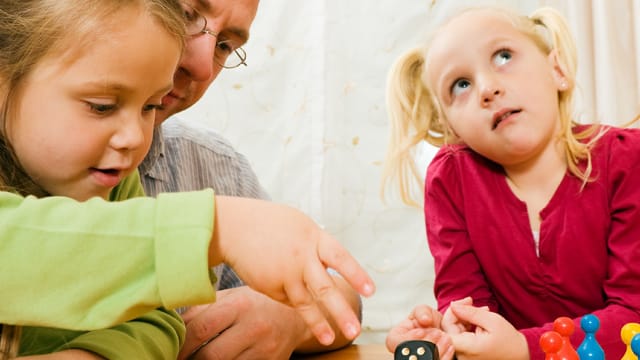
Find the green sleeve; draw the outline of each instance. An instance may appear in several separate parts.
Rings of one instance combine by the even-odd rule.
[[[208,266],[208,249],[213,229],[214,199],[212,189],[193,192],[160,194],[156,199],[143,197],[116,202],[110,202],[97,198],[79,202],[63,197],[33,198],[0,191],[0,292],[2,299],[0,310],[0,323],[84,330],[106,328],[140,316],[159,307],[172,308],[192,304],[212,302],[215,298]]]
[[[22,331],[20,351],[20,356],[48,354],[67,349],[81,349],[95,353],[107,359],[147,359],[151,360],[162,359],[175,359],[181,346],[184,342],[185,330],[184,324],[177,313],[160,308],[149,312],[142,316],[111,328],[85,332],[43,327],[24,327]]]
[[[91,331],[77,337],[66,344],[59,350],[75,348],[90,351],[108,359],[136,359],[143,360],[176,359],[180,348],[184,342],[185,332],[184,324],[176,312],[158,309],[148,313],[143,316],[109,329]]]
[[[67,349],[80,349],[92,352],[106,359],[138,359],[142,360],[169,359],[175,359],[184,340],[186,329],[181,318],[175,311],[159,308],[137,318],[111,328],[89,331],[67,342],[56,351]],[[111,201],[117,201],[144,196],[143,188],[137,170],[131,175],[124,179],[110,194]]]

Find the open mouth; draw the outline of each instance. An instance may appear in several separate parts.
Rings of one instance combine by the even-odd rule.
[[[92,168],[92,170],[103,173],[109,175],[117,175],[119,174],[119,170],[113,169],[104,169]]]
[[[492,128],[492,130],[495,130],[503,120],[514,114],[521,112],[521,110],[519,109],[514,109],[516,110],[511,110],[503,112],[495,116],[494,115],[494,120]]]

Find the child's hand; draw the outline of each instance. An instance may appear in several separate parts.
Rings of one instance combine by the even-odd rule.
[[[450,334],[459,334],[464,332],[473,330],[472,324],[465,322],[460,319],[452,312],[451,307],[454,304],[473,305],[473,301],[471,297],[466,297],[459,300],[452,301],[449,307],[445,312],[442,318],[441,328],[446,332]],[[488,310],[488,307],[483,307],[483,309]]]
[[[369,296],[374,292],[373,282],[353,257],[332,237],[317,226],[309,217],[290,207],[260,200],[226,197],[216,197],[216,223],[210,253],[210,260],[221,258],[237,272],[241,279],[255,289],[278,301],[294,306],[321,344],[327,345],[332,343],[335,336],[321,307],[331,314],[347,339],[353,339],[360,333],[360,324],[356,315],[325,269],[329,267],[339,272],[348,283],[362,295]]]
[[[519,332],[503,317],[484,308],[458,303],[452,303],[450,308],[454,316],[462,322],[475,326],[475,332],[450,333],[456,352],[457,360],[529,360],[529,355],[527,343],[523,335]]]
[[[386,346],[389,351],[393,353],[398,345],[404,341],[413,340],[425,340],[433,342],[438,348],[441,360],[449,360],[453,358],[454,350],[450,337],[439,328],[442,315],[436,310],[426,305],[417,305],[408,317],[390,330],[386,339]]]

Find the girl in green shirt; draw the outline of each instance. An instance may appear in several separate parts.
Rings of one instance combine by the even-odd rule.
[[[373,283],[354,259],[332,238],[318,228],[310,219],[292,208],[255,200],[219,197],[215,199],[211,190],[178,194],[162,194],[156,199],[136,197],[142,195],[136,168],[150,146],[155,109],[162,106],[161,99],[171,89],[173,75],[183,47],[184,11],[176,0],[15,0],[0,2],[0,187],[0,281],[0,323],[4,324],[0,341],[0,356],[15,357],[21,332],[20,355],[54,353],[54,358],[175,358],[184,336],[184,326],[174,312],[163,309],[213,301],[215,295],[210,283],[209,266],[224,261],[235,268],[247,283],[275,299],[296,307],[321,343],[331,343],[334,335],[325,318],[332,316],[349,339],[359,333],[359,321],[326,272],[326,266],[338,270],[363,296],[373,293]],[[321,302],[327,313],[319,311]]]

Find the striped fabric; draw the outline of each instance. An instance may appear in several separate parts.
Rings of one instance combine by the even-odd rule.
[[[235,150],[223,137],[210,129],[198,124],[173,117],[167,120],[155,131],[152,146],[147,156],[139,167],[140,174],[146,194],[153,197],[162,192],[170,192],[200,190],[204,188],[213,188],[217,195],[222,195],[269,199],[265,191],[260,185],[246,158]],[[220,290],[244,285],[231,268],[225,265],[218,265],[214,270],[219,280],[215,288]]]

